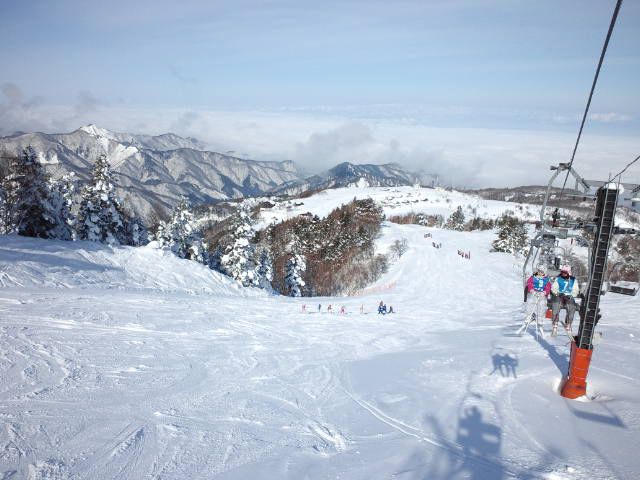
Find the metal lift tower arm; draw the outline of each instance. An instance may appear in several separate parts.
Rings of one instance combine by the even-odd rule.
[[[559,174],[563,171],[568,170],[571,175],[576,179],[576,190],[581,189],[586,193],[591,189],[590,185],[583,177],[579,175],[575,169],[566,163],[561,163],[557,166],[551,166],[550,169],[555,172],[552,176],[548,183],[547,189],[542,209],[541,208],[540,220],[544,230],[545,214],[553,183]]]

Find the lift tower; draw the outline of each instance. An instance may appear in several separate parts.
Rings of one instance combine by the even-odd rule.
[[[595,216],[596,227],[593,246],[590,258],[590,274],[586,290],[580,308],[580,324],[578,332],[571,343],[571,353],[568,377],[562,388],[561,395],[567,398],[574,399],[586,394],[586,380],[593,350],[593,339],[595,327],[600,317],[599,304],[606,268],[609,247],[614,225],[614,217],[618,199],[618,185],[609,182],[599,189],[597,193]]]

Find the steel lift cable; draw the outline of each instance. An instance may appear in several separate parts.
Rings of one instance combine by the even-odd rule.
[[[613,176],[612,179],[613,180],[620,177],[624,172],[636,162],[639,160],[640,160],[640,155],[637,157],[623,168],[620,172]]]
[[[558,202],[561,202],[565,188],[569,175],[569,171],[573,164],[582,133],[587,117],[594,92],[607,49],[619,12],[623,0],[617,0],[605,41],[603,46],[598,64],[592,84],[590,92],[576,141],[568,167],[567,173],[559,197]]]

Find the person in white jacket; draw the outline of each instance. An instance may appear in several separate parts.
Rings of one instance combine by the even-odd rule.
[[[576,303],[575,298],[580,294],[578,282],[571,274],[571,267],[567,265],[560,266],[560,274],[554,281],[551,288],[552,300],[552,321],[553,323],[552,336],[557,335],[557,325],[559,318],[559,313],[562,308],[566,308],[565,325],[570,328],[572,323],[576,308]]]

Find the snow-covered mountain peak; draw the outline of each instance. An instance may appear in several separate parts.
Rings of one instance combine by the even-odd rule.
[[[108,130],[99,127],[94,124],[88,124],[88,125],[80,127],[79,130],[83,131],[93,136],[98,137],[102,137],[111,139],[115,139],[114,134]]]
[[[128,207],[138,215],[146,218],[154,212],[169,212],[181,196],[186,196],[195,205],[226,199],[263,194],[285,183],[301,179],[293,162],[261,161],[245,160],[207,150],[206,145],[193,138],[184,138],[172,133],[158,135],[134,134],[111,131],[89,123],[72,132],[57,134],[32,133],[0,138],[0,149],[8,155],[19,156],[26,146],[31,145],[37,152],[41,162],[47,165],[53,175],[57,177],[73,171],[81,182],[90,178],[92,165],[101,154],[106,154],[111,165],[120,198],[127,199]]]

